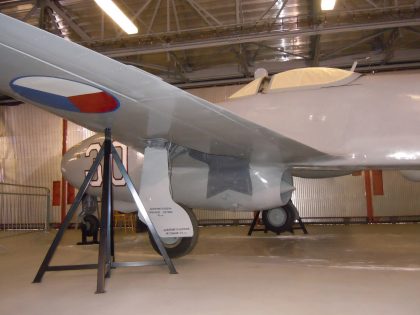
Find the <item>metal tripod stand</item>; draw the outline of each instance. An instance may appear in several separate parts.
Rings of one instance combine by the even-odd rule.
[[[40,283],[46,271],[80,270],[93,269],[97,269],[97,288],[96,293],[105,293],[105,279],[110,277],[112,268],[121,267],[159,265],[167,265],[171,274],[177,274],[176,270],[140,198],[111,140],[111,129],[106,128],[105,131],[105,140],[94,162],[81,186],[73,204],[69,210],[48,251],[32,283]],[[54,266],[50,266],[51,260],[81,201],[102,159],[104,159],[101,215],[99,252],[97,264],[64,265]],[[123,177],[140,213],[143,217],[163,258],[163,261],[121,262],[115,262],[114,243],[114,236],[112,222],[113,199],[112,192],[112,161],[114,160]]]

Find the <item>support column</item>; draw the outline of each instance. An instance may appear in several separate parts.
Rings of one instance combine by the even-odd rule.
[[[367,210],[367,219],[369,223],[373,222],[374,220],[374,214],[373,203],[372,192],[371,177],[371,173],[368,169],[363,172],[364,173],[365,187],[366,202]]]
[[[62,175],[61,186],[61,223],[63,223],[66,215],[67,205],[67,182]],[[63,119],[62,138],[62,155],[63,157],[67,150],[67,141],[68,125],[67,120]]]

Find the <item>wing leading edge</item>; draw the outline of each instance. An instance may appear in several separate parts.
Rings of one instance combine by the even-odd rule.
[[[112,128],[114,137],[120,141],[141,150],[145,139],[163,138],[185,147],[211,154],[241,157],[255,162],[299,164],[311,160],[329,158],[325,154],[240,117],[218,106],[177,88],[146,72],[123,64],[86,48],[4,15],[0,14],[0,69],[0,92],[25,102],[32,103],[94,131],[101,131],[107,127]],[[105,99],[110,104],[104,109],[98,102]]]

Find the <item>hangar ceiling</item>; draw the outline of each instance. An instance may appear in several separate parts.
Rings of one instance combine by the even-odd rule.
[[[45,29],[125,63],[138,67],[161,77],[166,81],[184,88],[189,87],[239,83],[251,80],[256,69],[262,67],[267,69],[270,74],[294,68],[309,66],[327,66],[343,68],[350,68],[354,61],[358,61],[358,71],[384,70],[420,67],[420,0],[337,0],[334,11],[320,11],[320,1],[294,0],[115,0],[121,9],[128,15],[140,30],[137,35],[126,35],[103,12],[93,0],[40,0],[36,1],[14,0],[2,0],[0,4],[0,12]]]

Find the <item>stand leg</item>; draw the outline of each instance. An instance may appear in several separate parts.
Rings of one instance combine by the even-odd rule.
[[[308,233],[304,224],[301,218],[299,217],[298,219],[300,226],[304,233],[304,234],[308,234]]]
[[[115,262],[115,250],[114,233],[114,221],[113,210],[114,208],[113,203],[112,201],[112,205],[111,210],[112,208],[111,215],[111,220],[110,224],[111,234],[110,233],[111,239],[111,252],[112,262]],[[113,198],[112,196],[112,200],[113,202]]]
[[[250,236],[251,236],[252,233],[259,218],[260,211],[255,211],[254,218],[252,222],[249,230],[247,235]]]
[[[161,254],[170,271],[171,274],[176,274],[177,272],[170,258],[167,253],[157,232],[142,202],[127,172],[124,167],[120,158],[114,146],[112,146],[112,150],[113,158],[119,168],[120,172],[123,176],[126,183],[139,211],[145,220],[150,232],[152,235],[155,242],[158,247]]]
[[[96,159],[95,160],[84,181],[82,184],[73,204],[69,210],[64,220],[64,221],[56,235],[33,281],[33,283],[41,283],[43,276],[48,269],[51,260],[62,238],[65,231],[68,227],[72,218],[80,203],[85,192],[93,177],[104,154],[104,150],[105,149],[101,148]]]
[[[111,263],[110,258],[110,214],[112,210],[111,207],[111,191],[112,187],[111,166],[111,136],[110,129],[105,129],[104,154],[104,160],[103,183],[102,197],[101,220],[100,240],[98,260],[97,285],[96,293],[104,293],[105,281],[105,277],[109,276],[109,272]]]
[[[108,199],[109,197],[108,203],[108,207],[107,234],[108,235],[107,242],[107,270],[106,277],[109,278],[111,273],[111,269],[112,263],[114,256],[113,222],[113,200],[112,177],[112,165],[113,161],[112,158],[111,147],[110,146],[109,165],[109,190]],[[111,146],[112,143],[111,136],[109,145]]]
[[[66,216],[49,249],[43,261],[33,282],[37,283],[41,282],[46,271],[80,270],[97,269],[97,289],[96,293],[104,293],[105,278],[110,276],[112,267],[125,266],[123,267],[136,266],[161,265],[163,262],[156,263],[152,261],[140,262],[125,262],[115,263],[115,257],[114,238],[112,210],[113,208],[112,183],[112,155],[126,182],[140,212],[145,219],[154,238],[171,273],[177,273],[148,215],[133,184],[126,171],[114,147],[112,146],[110,129],[105,129],[105,140],[76,197],[74,202]],[[98,264],[67,265],[53,266],[49,266],[52,258],[63,236],[63,235],[80,203],[102,159],[104,159],[104,167],[102,197],[100,241],[98,260]],[[93,237],[94,241],[97,242],[97,232]]]

